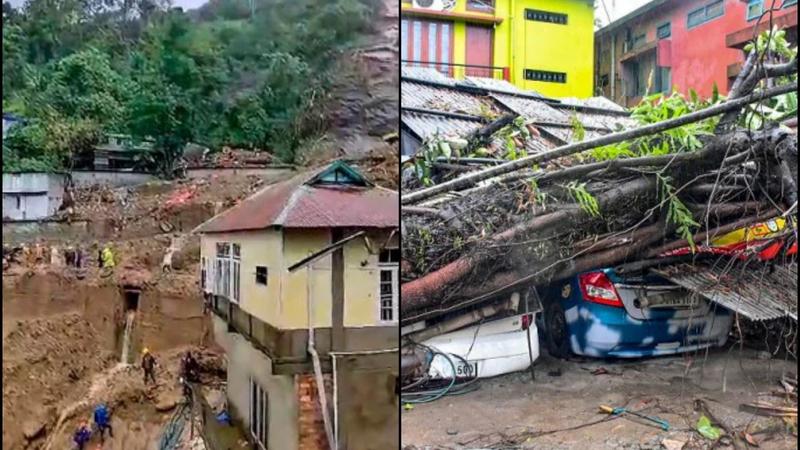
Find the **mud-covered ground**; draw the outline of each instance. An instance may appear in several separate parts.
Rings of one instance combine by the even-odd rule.
[[[481,381],[478,390],[464,395],[446,397],[429,404],[416,405],[402,413],[402,442],[405,449],[477,449],[490,448],[571,449],[624,449],[635,450],[672,448],[695,449],[712,448],[713,443],[694,432],[700,413],[695,410],[695,400],[702,399],[715,417],[738,431],[747,431],[762,449],[797,449],[796,429],[775,418],[768,418],[741,411],[739,406],[762,398],[774,403],[781,403],[776,397],[764,397],[763,393],[780,389],[779,381],[783,374],[796,374],[796,360],[765,359],[765,353],[736,347],[711,351],[694,355],[616,362],[592,360],[570,361],[555,359],[544,353],[535,363],[536,380],[532,382],[528,371]],[[626,407],[668,420],[673,430],[664,431],[646,422],[621,417],[603,421],[607,416],[599,412],[599,405]],[[610,374],[593,375],[592,371],[602,367]],[[508,445],[509,438],[523,442],[519,445]]]

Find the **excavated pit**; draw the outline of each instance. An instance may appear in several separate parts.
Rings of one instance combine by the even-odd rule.
[[[3,449],[41,448],[69,448],[71,434],[80,419],[89,419],[94,402],[104,401],[111,407],[116,435],[128,437],[103,448],[147,449],[156,446],[161,427],[168,419],[168,412],[157,412],[156,404],[170,403],[176,384],[179,354],[188,347],[202,346],[207,328],[201,300],[191,289],[165,291],[153,286],[144,287],[124,285],[83,283],[71,277],[50,273],[39,273],[3,277]],[[158,388],[146,387],[135,364],[144,345],[152,351],[161,365],[157,371]],[[142,442],[135,442],[138,435]]]

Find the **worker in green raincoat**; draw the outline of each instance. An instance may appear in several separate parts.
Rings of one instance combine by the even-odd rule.
[[[115,264],[114,255],[109,245],[106,245],[102,252],[101,256],[102,260],[103,268],[114,268]]]

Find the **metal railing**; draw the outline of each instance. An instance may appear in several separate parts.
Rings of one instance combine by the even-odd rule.
[[[508,67],[491,66],[464,64],[433,62],[427,61],[401,60],[402,65],[408,67],[430,68],[435,70],[450,78],[459,79],[464,79],[466,76],[488,78],[510,81],[510,71]]]

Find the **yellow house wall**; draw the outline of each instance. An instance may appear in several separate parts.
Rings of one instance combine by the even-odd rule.
[[[216,255],[216,243],[221,242],[237,243],[241,245],[241,294],[240,309],[280,329],[304,329],[308,327],[308,306],[309,293],[313,299],[313,325],[319,328],[332,326],[332,292],[331,255],[315,261],[310,269],[304,268],[290,274],[287,267],[320,250],[331,243],[331,230],[271,230],[248,232],[209,234],[201,236],[201,256],[213,261]],[[378,248],[387,242],[388,232],[369,232],[369,245],[362,239],[355,239],[344,246],[345,282],[344,327],[388,326],[379,321],[378,284]],[[255,284],[255,267],[259,265],[268,267],[268,286]],[[388,243],[388,247],[399,247],[399,238],[395,235]]]
[[[331,257],[328,256],[317,261],[310,266],[299,270],[291,274],[285,271],[284,276],[285,280],[282,301],[284,306],[282,328],[287,329],[308,328],[308,310],[309,290],[313,303],[313,314],[312,318],[314,327],[331,327],[332,296],[331,291]],[[285,266],[286,268],[330,244],[330,230],[284,230],[284,250]],[[313,281],[310,285],[309,279]]]
[[[280,231],[271,229],[255,231],[231,233],[218,233],[201,235],[201,256],[213,262],[216,256],[216,244],[220,242],[239,243],[241,248],[240,308],[250,314],[274,326],[280,326],[282,305],[281,298],[281,278],[280,274],[284,271],[282,253],[282,240]],[[256,266],[266,266],[268,270],[268,277],[267,286],[256,284],[255,274]]]
[[[580,0],[529,0],[527,1],[516,1],[513,19],[501,24],[497,34],[509,33],[511,37],[511,81],[521,88],[534,90],[544,95],[554,97],[575,97],[584,98],[592,96],[594,45],[594,11],[591,3]],[[568,15],[567,25],[563,25],[525,20],[525,8],[536,9]],[[553,83],[524,80],[524,72],[525,68],[567,73],[567,83]],[[497,47],[495,54],[503,54]]]
[[[533,90],[550,97],[575,97],[584,98],[592,96],[594,45],[594,10],[590,2],[583,0],[496,0],[494,16],[503,19],[501,23],[494,26],[493,45],[493,66],[510,68],[511,82],[522,89]],[[453,64],[464,64],[466,60],[466,21],[459,19],[454,21],[453,46]],[[568,14],[568,25],[561,25],[525,20],[526,8]],[[524,73],[525,68],[567,73],[567,83],[553,83],[525,80]],[[466,8],[467,0],[458,0],[453,12],[479,14]],[[411,1],[402,3],[404,8],[411,7]]]

